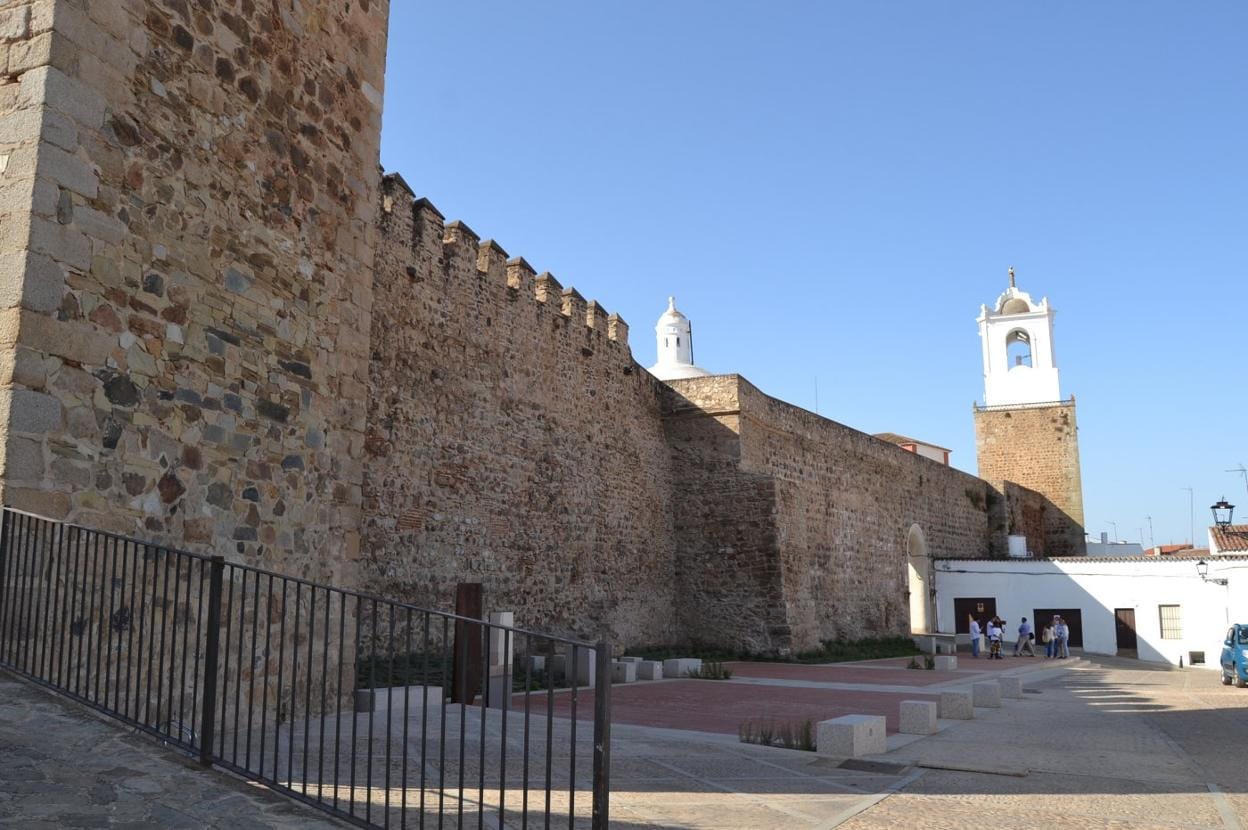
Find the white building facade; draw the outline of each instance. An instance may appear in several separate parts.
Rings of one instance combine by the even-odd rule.
[[[937,624],[944,633],[966,632],[965,613],[998,615],[1007,621],[1006,631],[1012,641],[1021,616],[1036,624],[1038,644],[1043,621],[1060,612],[1072,629],[1072,646],[1093,654],[1132,656],[1140,660],[1217,669],[1223,639],[1230,623],[1248,622],[1248,553],[1201,560],[1197,557],[1078,557],[1031,560],[934,560]],[[1202,578],[1196,564],[1205,560],[1208,572]]]

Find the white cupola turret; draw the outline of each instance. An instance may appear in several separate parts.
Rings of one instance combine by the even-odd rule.
[[[669,297],[668,308],[660,317],[656,326],[657,362],[649,370],[657,379],[666,380],[705,376],[711,374],[696,366],[693,361],[693,350],[691,324],[688,318],[676,308],[674,297]]]
[[[983,352],[986,407],[1055,402],[1061,399],[1058,370],[1055,361],[1053,343],[1053,320],[1055,313],[1045,298],[1036,303],[1029,294],[1016,288],[1014,270],[1013,266],[1009,270],[1009,288],[1001,294],[992,308],[983,305],[978,320]]]

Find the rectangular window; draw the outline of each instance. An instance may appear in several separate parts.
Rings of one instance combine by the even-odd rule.
[[[1180,605],[1159,605],[1161,639],[1182,639],[1182,631]]]

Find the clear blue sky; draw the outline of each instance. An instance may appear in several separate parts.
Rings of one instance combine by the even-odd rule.
[[[394,0],[382,160],[442,210],[629,320],[633,353],[646,366],[654,360],[653,324],[671,293],[694,322],[698,362],[714,372],[739,372],[773,396],[813,409],[817,376],[820,413],[864,431],[896,431],[953,448],[955,466],[975,471],[972,404],[984,394],[976,314],[1006,287],[1006,267],[1015,265],[1020,286],[1057,307],[1056,346],[1064,393],[1077,395],[1087,527],[1137,541],[1151,514],[1158,544],[1188,538],[1188,485],[1195,489],[1197,540],[1203,543],[1211,503],[1224,493],[1248,519],[1248,495],[1240,478],[1223,471],[1248,460],[1248,278],[1248,4],[1239,2],[734,2],[423,2]]]

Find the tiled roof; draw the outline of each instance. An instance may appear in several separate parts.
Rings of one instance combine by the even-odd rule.
[[[938,449],[944,451],[951,451],[947,448],[925,441],[890,432],[875,433],[873,436],[881,440],[891,443],[900,445],[905,444],[920,444]]]
[[[1215,526],[1210,530],[1215,545],[1220,552],[1248,552],[1248,524],[1242,525],[1230,525],[1224,528]]]
[[[1128,563],[1193,562],[1208,558],[1208,551],[1203,550],[1198,554],[1184,554],[1161,557],[1145,555],[1119,556],[1087,556],[1008,558],[936,557],[932,557],[933,561],[984,563],[1000,564],[1007,563],[1024,564],[1042,562],[1064,562]],[[1216,557],[1220,559],[1248,560],[1248,548],[1242,553]]]

